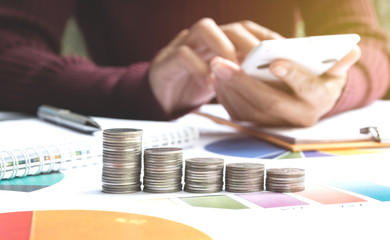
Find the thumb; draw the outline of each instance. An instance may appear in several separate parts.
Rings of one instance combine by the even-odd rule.
[[[284,83],[288,85],[291,89],[298,97],[307,101],[312,101],[314,96],[318,95],[318,92],[323,90],[321,86],[326,82],[324,81],[304,68],[297,64],[288,60],[278,59],[271,63],[270,68],[270,72],[279,78]]]
[[[299,89],[302,86],[306,85],[309,81],[313,81],[315,78],[315,76],[299,65],[293,62],[286,60],[282,59],[278,59],[271,63],[269,70],[273,74],[285,83],[291,87],[294,88],[294,86]]]
[[[211,71],[219,81],[229,81],[233,76],[234,75],[240,72],[241,72],[241,67],[235,63],[229,60],[219,57],[214,57],[210,62]]]
[[[361,50],[359,46],[357,46],[353,49],[345,56],[340,60],[332,67],[327,71],[328,74],[335,75],[340,75],[345,74],[352,65],[353,65],[360,59],[361,55]]]

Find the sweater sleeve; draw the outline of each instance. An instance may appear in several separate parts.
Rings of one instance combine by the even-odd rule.
[[[165,120],[169,118],[163,111],[153,94],[147,79],[148,63],[143,62],[124,67],[106,67],[98,66],[91,62],[78,57],[67,57],[59,55],[59,43],[66,23],[70,16],[74,14],[76,4],[75,0],[58,1],[36,0],[32,1],[26,0],[0,0],[0,109],[34,113],[40,104],[49,104],[59,107],[67,108],[77,112],[91,115],[140,119],[148,119]]]
[[[343,33],[356,33],[361,36],[361,40],[359,44],[362,52],[360,60],[348,71],[348,78],[343,93],[334,107],[326,116],[330,116],[344,111],[365,106],[375,100],[384,96],[389,85],[390,80],[389,65],[389,59],[387,53],[387,39],[385,33],[380,29],[374,7],[371,0],[323,0],[319,1],[307,0],[300,0],[299,2],[303,19],[305,23],[306,35],[342,34]]]

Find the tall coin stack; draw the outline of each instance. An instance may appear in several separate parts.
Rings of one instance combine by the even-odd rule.
[[[143,179],[144,189],[142,189],[146,192],[159,193],[166,193],[177,192],[182,190],[182,180],[183,158],[183,150],[180,148],[171,147],[169,148],[149,148],[144,150],[144,175]]]
[[[186,160],[185,169],[185,186],[184,190],[188,192],[197,193],[210,193],[222,191],[223,185],[224,160],[219,158],[192,158]]]
[[[103,173],[102,171],[103,192],[112,193],[129,193],[136,192],[141,190],[141,183],[140,179],[142,159],[142,129],[120,128],[115,128],[113,129],[107,129],[103,131]]]
[[[231,163],[226,165],[225,184],[225,190],[229,192],[235,192],[239,193],[250,192],[258,192],[264,190],[264,164],[258,163]]]
[[[305,176],[305,170],[298,168],[271,168],[266,170],[266,190],[276,192],[294,192],[303,191],[305,188],[304,182]]]

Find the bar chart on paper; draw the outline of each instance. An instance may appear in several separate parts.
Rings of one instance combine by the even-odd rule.
[[[341,207],[352,206],[364,206],[367,204],[386,204],[390,203],[390,187],[372,182],[366,181],[352,181],[348,182],[338,182],[326,184],[311,184],[307,185],[305,190],[301,192],[291,193],[279,193],[266,191],[249,193],[218,193],[211,195],[200,195],[181,197],[177,198],[192,207],[217,208],[234,210],[259,208],[262,209],[279,209],[284,210],[301,208],[325,206]]]
[[[309,207],[313,205],[320,206],[338,206],[357,205],[362,206],[373,203],[378,204],[390,202],[390,181],[378,182],[372,181],[368,176],[360,176],[359,179],[344,180],[336,182],[322,182],[310,184],[306,184],[306,191],[288,194],[280,193],[266,192],[238,194],[233,195],[234,200],[246,199],[241,203],[250,202],[252,206],[256,206],[267,209],[280,208],[286,209],[286,208]],[[292,152],[271,144],[265,141],[245,136],[217,139],[204,145],[206,151],[218,154],[222,157],[236,157],[240,160],[245,161],[245,159],[265,159],[270,160],[275,159],[312,158],[333,157],[363,155],[370,156],[370,154],[390,152],[389,148],[371,149],[353,149],[331,150],[316,151],[296,152]]]

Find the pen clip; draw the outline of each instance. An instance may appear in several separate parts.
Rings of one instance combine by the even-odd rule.
[[[375,141],[380,142],[381,142],[381,138],[379,130],[377,127],[364,127],[366,128],[361,128],[360,131],[361,134],[371,134],[371,135],[374,139]]]

